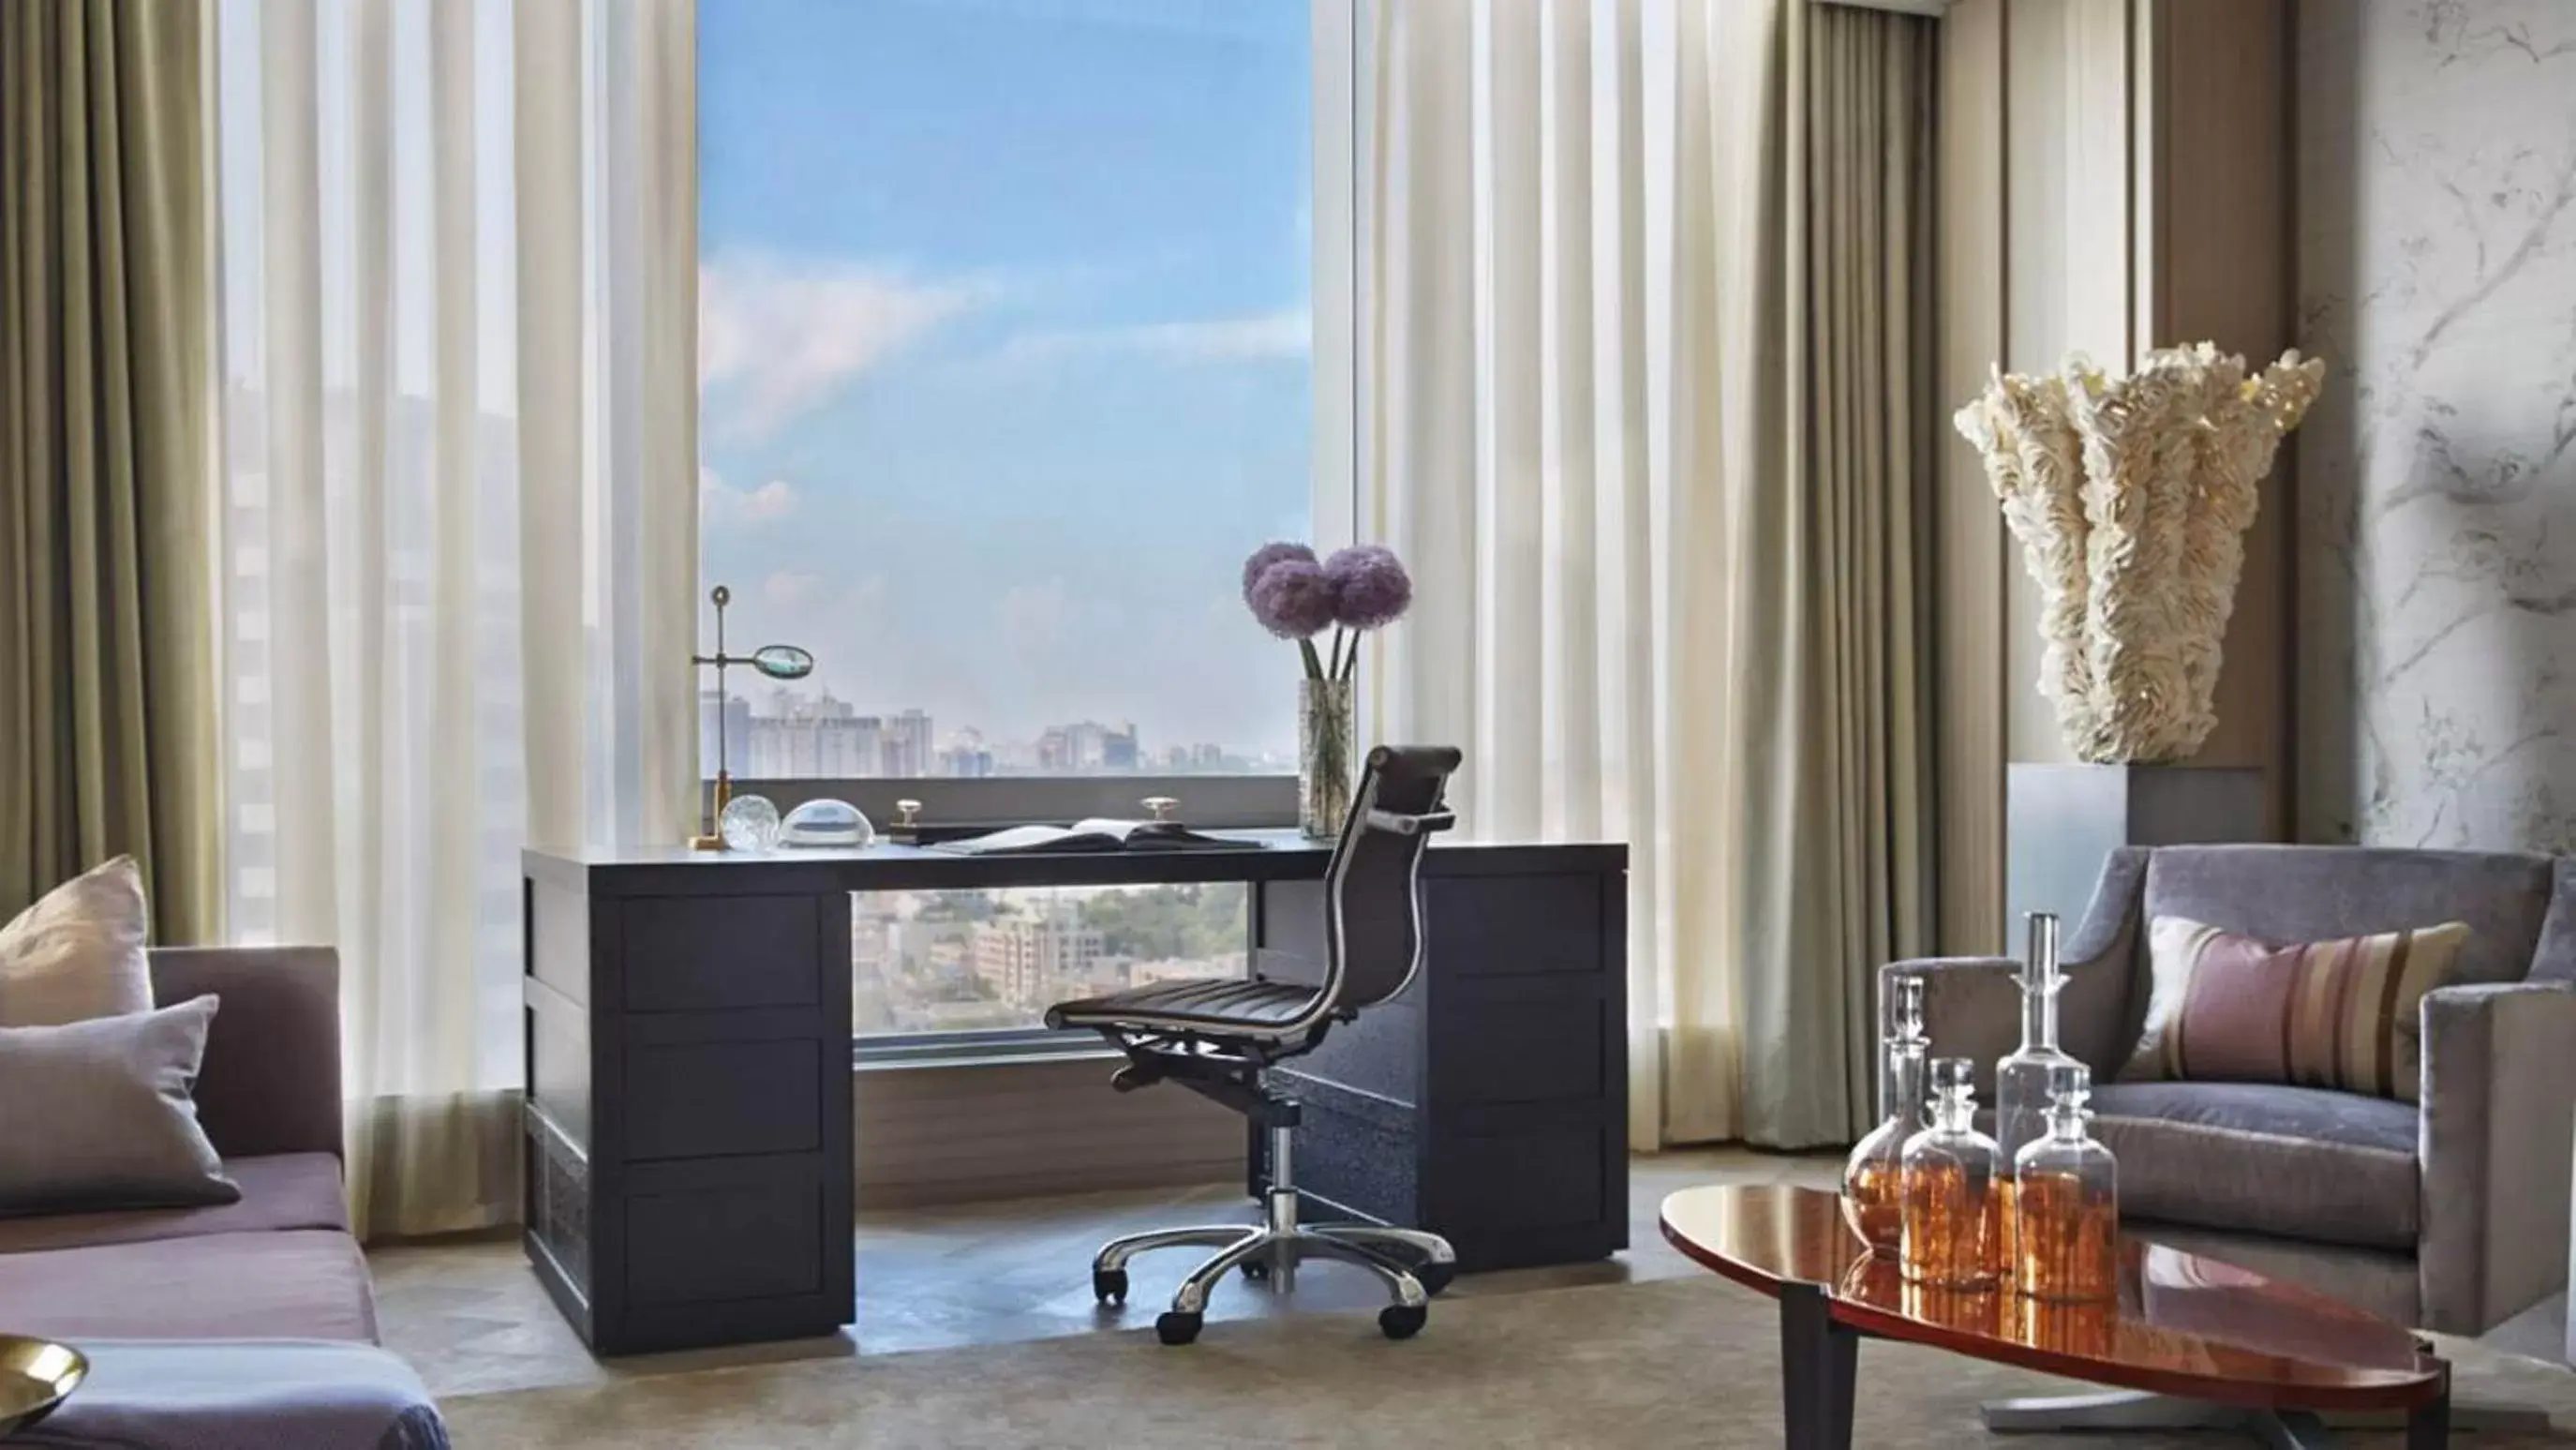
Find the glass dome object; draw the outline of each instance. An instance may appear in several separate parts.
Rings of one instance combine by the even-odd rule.
[[[1924,1030],[1924,979],[1911,973],[1893,978],[1888,1031],[1882,1043],[1881,1123],[1860,1141],[1846,1161],[1840,1205],[1849,1227],[1877,1254],[1895,1256],[1901,1248],[1901,1154],[1907,1141],[1924,1127],[1924,1075],[1929,1042]]]
[[[774,803],[754,793],[734,797],[727,802],[719,818],[719,829],[726,846],[730,850],[749,852],[766,852],[777,844],[780,832],[780,818]]]
[[[2108,1148],[2088,1135],[2090,1072],[2082,1063],[2071,1063],[2052,1070],[2046,1133],[2022,1149],[2014,1161],[2016,1224],[2013,1277],[2018,1292],[2038,1299],[2062,1302],[2099,1302],[2117,1296],[2118,1218],[2115,1157]]]
[[[2000,1209],[2005,1171],[1994,1140],[1976,1131],[1972,1062],[1964,1058],[1941,1058],[1930,1063],[1932,1125],[1909,1139],[1902,1152],[1901,1266],[1906,1280],[1947,1288],[1982,1289],[1994,1286],[2002,1264]]]
[[[780,832],[780,844],[792,848],[863,849],[873,844],[877,835],[870,819],[850,803],[835,799],[813,799],[794,807],[786,816]]]

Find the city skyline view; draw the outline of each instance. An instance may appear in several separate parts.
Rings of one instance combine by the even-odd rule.
[[[995,770],[1036,769],[1049,730],[1125,728],[1160,769],[1174,746],[1249,762],[1293,754],[1295,656],[1250,621],[1238,597],[1240,560],[1264,540],[1310,533],[1312,140],[1308,4],[1301,0],[781,0],[708,10],[700,20],[702,583],[731,586],[730,643],[804,645],[818,661],[809,686],[879,721],[918,711],[937,723],[936,750],[967,729],[996,748]]]
[[[1243,976],[1248,962],[1248,889],[1240,881],[1186,885],[930,892],[862,892],[852,897],[853,1031],[858,1035],[1038,1028],[1049,1004],[1174,979]]]
[[[1160,742],[1132,722],[1072,721],[1046,727],[1031,738],[997,737],[968,724],[951,728],[917,707],[873,715],[823,689],[818,695],[776,686],[750,695],[702,689],[699,696],[700,774],[712,779],[720,765],[738,779],[978,778],[998,775],[1288,773],[1295,762],[1274,753],[1238,751],[1218,742]]]

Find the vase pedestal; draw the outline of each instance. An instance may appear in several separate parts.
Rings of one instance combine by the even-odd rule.
[[[2007,771],[2005,919],[2008,934],[2015,934],[2026,912],[2043,911],[2059,914],[2070,935],[2079,929],[2105,859],[2117,847],[2263,841],[2268,839],[2266,772],[2254,767],[2217,767],[2011,763]],[[2012,955],[2010,941],[1997,948]]]

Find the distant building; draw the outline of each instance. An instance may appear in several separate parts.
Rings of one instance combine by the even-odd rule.
[[[1112,963],[1104,950],[1103,933],[1082,923],[1080,916],[1068,911],[1039,917],[1013,916],[979,924],[973,932],[971,952],[974,971],[1002,1001],[1029,1008],[1041,1008],[1066,994],[1064,989],[1090,987]]]
[[[932,775],[935,757],[931,716],[919,709],[908,709],[884,720],[881,774],[889,778],[917,778]]]
[[[735,776],[748,775],[751,756],[753,721],[749,699],[705,689],[699,695],[699,736],[702,778],[712,779],[721,769]],[[720,739],[723,759],[718,757]]]
[[[1138,734],[1132,722],[1113,728],[1089,720],[1078,723],[1051,727],[1041,734],[1037,748],[1037,768],[1043,773],[1072,774],[1110,771],[1133,772],[1139,764]]]

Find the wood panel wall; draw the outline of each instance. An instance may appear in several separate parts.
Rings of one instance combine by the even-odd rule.
[[[2015,371],[2049,371],[2071,349],[2120,367],[2152,347],[2205,339],[2268,362],[2291,336],[2290,0],[1954,0],[1942,25],[1940,406],[1945,414],[1976,394],[1995,362]],[[2038,694],[2037,593],[2003,531],[1974,452],[1950,433],[1941,462],[1936,659],[1942,948],[1958,953],[2002,950],[2003,770],[2008,761],[2067,761],[2050,703]],[[2290,469],[2278,468],[2268,484],[2229,632],[2218,698],[2219,728],[2194,763],[2262,768],[2272,776],[2276,835],[2288,822],[2292,564],[2287,545]]]

